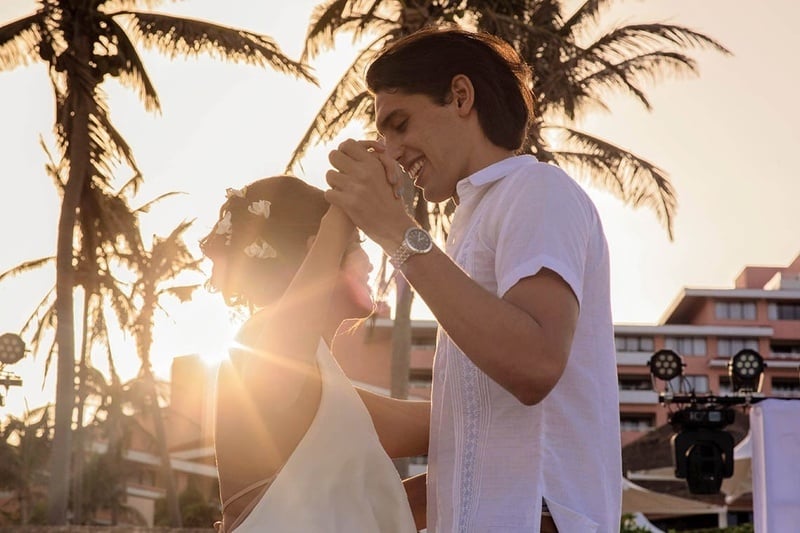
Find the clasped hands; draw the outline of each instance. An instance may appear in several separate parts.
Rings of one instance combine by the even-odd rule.
[[[407,212],[403,200],[403,188],[408,181],[398,163],[386,153],[384,145],[378,141],[348,139],[329,153],[329,161],[333,167],[326,174],[326,181],[331,188],[324,193],[329,203],[344,210],[355,225],[385,250],[391,252],[399,245],[407,228],[415,223]]]

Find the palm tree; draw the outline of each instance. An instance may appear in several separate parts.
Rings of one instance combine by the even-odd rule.
[[[48,65],[56,103],[55,133],[60,152],[68,164],[68,175],[59,217],[56,259],[56,286],[58,369],[54,452],[52,456],[48,516],[51,524],[65,524],[68,503],[74,366],[74,322],[72,302],[75,279],[73,246],[76,217],[90,186],[106,187],[112,180],[116,163],[126,164],[140,177],[131,149],[111,122],[106,98],[100,87],[106,76],[114,78],[136,91],[148,111],[159,111],[157,93],[145,70],[134,44],[158,49],[172,56],[212,53],[228,60],[269,67],[313,81],[305,66],[287,58],[269,37],[200,21],[134,10],[139,3],[150,7],[161,2],[156,0],[39,0],[39,7],[35,13],[0,27],[0,69],[6,70],[37,60]]]
[[[132,319],[131,329],[135,338],[137,351],[141,364],[140,377],[146,385],[146,396],[148,400],[148,406],[154,425],[161,463],[162,476],[167,486],[167,502],[173,527],[180,527],[181,523],[179,500],[170,460],[163,417],[156,390],[156,381],[152,372],[151,353],[156,310],[162,309],[161,300],[165,295],[177,298],[181,303],[190,300],[193,293],[202,284],[175,285],[170,283],[183,274],[192,271],[200,272],[201,260],[193,257],[182,238],[183,235],[193,222],[181,222],[165,239],[154,236],[150,251],[142,249],[128,257],[121,255],[136,272],[137,278],[132,287],[130,298],[137,310]]]
[[[603,32],[600,24],[612,0],[587,0],[568,13],[563,0],[330,0],[316,7],[308,28],[302,60],[316,56],[321,50],[332,47],[336,37],[345,32],[368,41],[327,98],[288,162],[287,169],[292,169],[312,144],[332,140],[353,119],[364,121],[368,130],[374,131],[374,109],[361,77],[367,65],[384,46],[427,25],[457,23],[498,35],[512,45],[532,67],[536,117],[524,147],[542,161],[553,162],[576,170],[576,176],[608,190],[632,207],[651,207],[671,238],[676,205],[673,188],[666,173],[650,162],[614,144],[577,130],[573,125],[590,110],[607,109],[606,98],[619,89],[651,108],[641,83],[697,70],[694,60],[684,53],[689,49],[708,49],[729,53],[718,41],[687,28],[668,24],[629,24]],[[407,390],[407,346],[410,342],[409,291],[397,291],[402,301],[397,302],[393,346],[393,369],[402,375],[392,376],[393,390]],[[446,236],[453,204],[427,205],[419,191],[407,205],[419,224]],[[555,137],[561,144],[546,142]]]
[[[124,452],[129,447],[131,436],[134,431],[142,435],[151,435],[141,423],[139,413],[144,413],[148,402],[142,380],[138,378],[122,383],[117,373],[112,359],[109,360],[110,376],[107,381],[105,376],[97,372],[92,372],[93,395],[100,400],[95,409],[89,426],[97,437],[104,437],[107,444],[105,452],[90,455],[83,473],[83,487],[82,512],[87,518],[93,516],[100,510],[109,510],[111,515],[111,525],[117,525],[121,518],[129,523],[144,524],[145,520],[138,515],[136,510],[125,504],[125,487],[130,468],[126,462]]]
[[[608,110],[607,98],[619,89],[633,96],[649,110],[651,105],[641,84],[669,76],[697,72],[696,62],[684,52],[694,48],[730,53],[724,46],[708,36],[681,26],[666,24],[630,24],[602,32],[601,21],[612,0],[588,0],[568,14],[562,0],[331,0],[315,8],[308,30],[302,60],[313,58],[322,50],[332,47],[337,36],[349,32],[356,38],[367,37],[368,42],[331,92],[289,160],[287,169],[293,168],[312,144],[331,140],[353,119],[362,121],[374,131],[372,100],[361,79],[366,66],[384,46],[425,26],[458,22],[497,35],[512,44],[533,69],[533,89],[537,116],[525,147],[541,160],[579,167],[578,176],[610,191],[633,207],[643,206],[652,207],[671,238],[675,206],[674,192],[666,174],[656,166],[622,148],[574,129],[571,124],[592,110]],[[556,148],[546,141],[559,133],[565,134],[564,146]]]
[[[132,251],[141,249],[138,229],[138,215],[149,210],[151,204],[175,193],[167,193],[135,210],[131,209],[126,198],[128,190],[136,185],[136,180],[131,180],[117,192],[112,194],[91,185],[78,213],[75,258],[75,285],[83,289],[82,338],[74,392],[75,398],[76,421],[73,437],[74,456],[72,474],[73,523],[82,523],[82,501],[83,463],[85,456],[83,438],[85,402],[92,389],[97,373],[93,366],[91,354],[95,347],[105,348],[108,365],[113,371],[113,361],[106,314],[109,308],[115,312],[118,323],[124,327],[129,321],[131,306],[123,286],[110,271],[115,261],[122,254],[131,255]],[[34,353],[38,352],[44,333],[54,328],[56,317],[55,287],[53,287],[40,302],[22,328],[22,334],[32,331],[32,344]],[[42,146],[48,158],[46,169],[62,196],[66,187],[64,160],[57,164],[42,141]],[[25,262],[0,275],[0,281],[9,276],[15,276],[55,261],[56,257],[47,257]],[[45,364],[45,378],[55,352],[55,345],[50,343]]]

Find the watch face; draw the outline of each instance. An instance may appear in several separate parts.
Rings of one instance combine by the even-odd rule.
[[[406,235],[406,242],[410,249],[417,253],[427,253],[432,247],[432,241],[430,235],[425,230],[418,228],[410,228]]]

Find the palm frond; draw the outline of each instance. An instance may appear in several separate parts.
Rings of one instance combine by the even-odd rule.
[[[53,304],[55,295],[55,287],[51,287],[46,293],[34,309],[30,316],[27,318],[20,331],[20,335],[24,335],[35,325],[40,329],[40,325],[44,323],[50,323],[48,316],[54,312]],[[37,353],[37,343],[31,342],[33,352]],[[37,331],[34,328],[34,337]]]
[[[172,296],[182,303],[190,301],[195,291],[202,287],[202,284],[192,284],[194,285],[173,286],[165,289],[160,293]]]
[[[658,51],[637,56],[615,64],[607,64],[601,69],[577,81],[587,95],[594,95],[601,94],[602,90],[610,90],[621,89],[625,90],[639,101],[648,110],[652,110],[651,105],[643,89],[636,84],[641,81],[655,82],[666,76],[676,76],[686,73],[697,73],[697,63],[691,58],[681,53]],[[581,108],[580,103],[576,107]]]
[[[320,4],[314,7],[311,13],[309,27],[306,34],[304,50],[301,55],[301,61],[305,61],[316,56],[322,49],[329,49],[333,47],[335,33],[340,25],[340,21],[344,18],[344,13],[351,0],[330,0],[326,3]]]
[[[130,9],[135,9],[143,5],[146,7],[151,9],[169,2],[173,3],[181,0],[101,0],[99,3],[105,12],[111,12]]]
[[[16,277],[16,276],[32,270],[40,268],[49,263],[55,263],[55,256],[50,256],[32,260],[26,261],[0,274],[0,282],[7,277]]]
[[[582,132],[568,128],[558,128],[564,136],[565,148],[552,152],[557,162],[561,167],[574,169],[576,177],[594,183],[611,192],[626,204],[635,207],[645,206],[653,209],[657,218],[667,231],[669,238],[673,240],[673,221],[677,204],[673,187],[666,173],[655,165],[615,145]]]
[[[373,46],[378,44],[384,39],[381,38],[359,54],[334,87],[331,93],[323,104],[304,135],[294,150],[290,159],[286,166],[287,173],[303,157],[310,146],[333,139],[353,118],[370,120],[371,114],[370,104],[372,100],[362,80],[364,69],[374,56],[375,52]]]
[[[129,166],[137,176],[141,174],[136,163],[132,150],[125,140],[110,121],[110,114],[104,93],[97,88],[94,95],[92,108],[90,112],[89,130],[90,136],[90,152],[95,173],[95,177],[100,179],[104,183],[110,183],[113,178],[113,169],[117,161],[121,161]]]
[[[576,35],[586,26],[595,24],[600,19],[601,11],[606,5],[613,3],[613,0],[587,0],[582,4],[561,24],[561,31],[562,35]]]
[[[681,26],[664,24],[638,24],[625,26],[613,30],[603,35],[594,42],[585,47],[585,57],[602,57],[609,61],[616,62],[635,56],[646,54],[654,51],[673,46],[683,49],[689,48],[710,49],[728,55],[732,54],[729,50],[717,41],[703,34]]]
[[[128,15],[130,20],[130,30],[133,37],[147,47],[156,48],[173,59],[179,55],[194,57],[205,54],[231,61],[261,66],[269,66],[281,72],[297,76],[317,85],[316,81],[305,64],[291,60],[282,53],[279,47],[271,38],[244,30],[231,28],[203,21],[160,14],[129,11],[123,11],[113,15]]]
[[[136,91],[139,97],[143,102],[147,111],[161,111],[160,104],[156,90],[150,79],[135,47],[122,27],[111,17],[107,17],[108,32],[115,37],[116,54],[111,56],[114,62],[114,71],[109,73],[116,74],[123,85]]]
[[[38,46],[42,41],[41,28],[43,21],[43,13],[40,11],[32,15],[22,18],[0,27],[0,70],[9,70],[19,66],[27,65],[32,60],[39,57]]]
[[[47,160],[45,167],[46,173],[50,176],[56,186],[60,196],[63,198],[64,191],[66,186],[67,176],[67,167],[65,158],[61,158],[57,164],[51,151],[46,144],[43,137],[40,134],[39,143],[45,153]]]
[[[376,11],[382,4],[384,0],[331,0],[326,3],[318,5],[313,9],[305,40],[304,50],[301,55],[301,61],[305,61],[318,55],[321,51],[333,48],[336,35],[350,33],[354,42],[366,31],[371,29],[381,33],[377,27],[383,22],[391,22],[376,15]]]
[[[169,191],[171,192],[164,193],[149,201],[144,203],[139,207],[135,209],[135,213],[149,213],[152,206],[161,201],[171,196],[187,194],[187,193],[180,191]]]

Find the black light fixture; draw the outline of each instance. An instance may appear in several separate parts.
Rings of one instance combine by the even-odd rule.
[[[662,349],[657,351],[652,355],[647,364],[653,377],[668,382],[677,377],[681,376],[683,373],[684,364],[680,356],[672,350],[668,349]]]
[[[734,440],[732,435],[723,429],[734,421],[734,412],[729,408],[712,407],[704,409],[697,406],[690,406],[673,414],[670,421],[678,431],[670,440],[674,453],[675,477],[686,480],[689,491],[694,494],[715,494],[720,491],[722,479],[732,477],[734,469]]]
[[[731,380],[731,385],[734,392],[741,393],[760,393],[763,382],[764,371],[766,364],[762,356],[757,352],[751,349],[742,349],[733,356],[728,363],[728,374]]]
[[[3,370],[4,366],[16,363],[23,358],[26,352],[25,344],[20,336],[12,333],[7,333],[0,336],[0,386],[4,387],[7,393],[9,386],[22,386],[22,379],[18,376],[12,373]],[[0,392],[0,406],[4,406],[4,396]]]
[[[0,366],[8,364],[13,364],[19,361],[25,354],[25,343],[19,335],[12,333],[6,333],[0,336]]]

